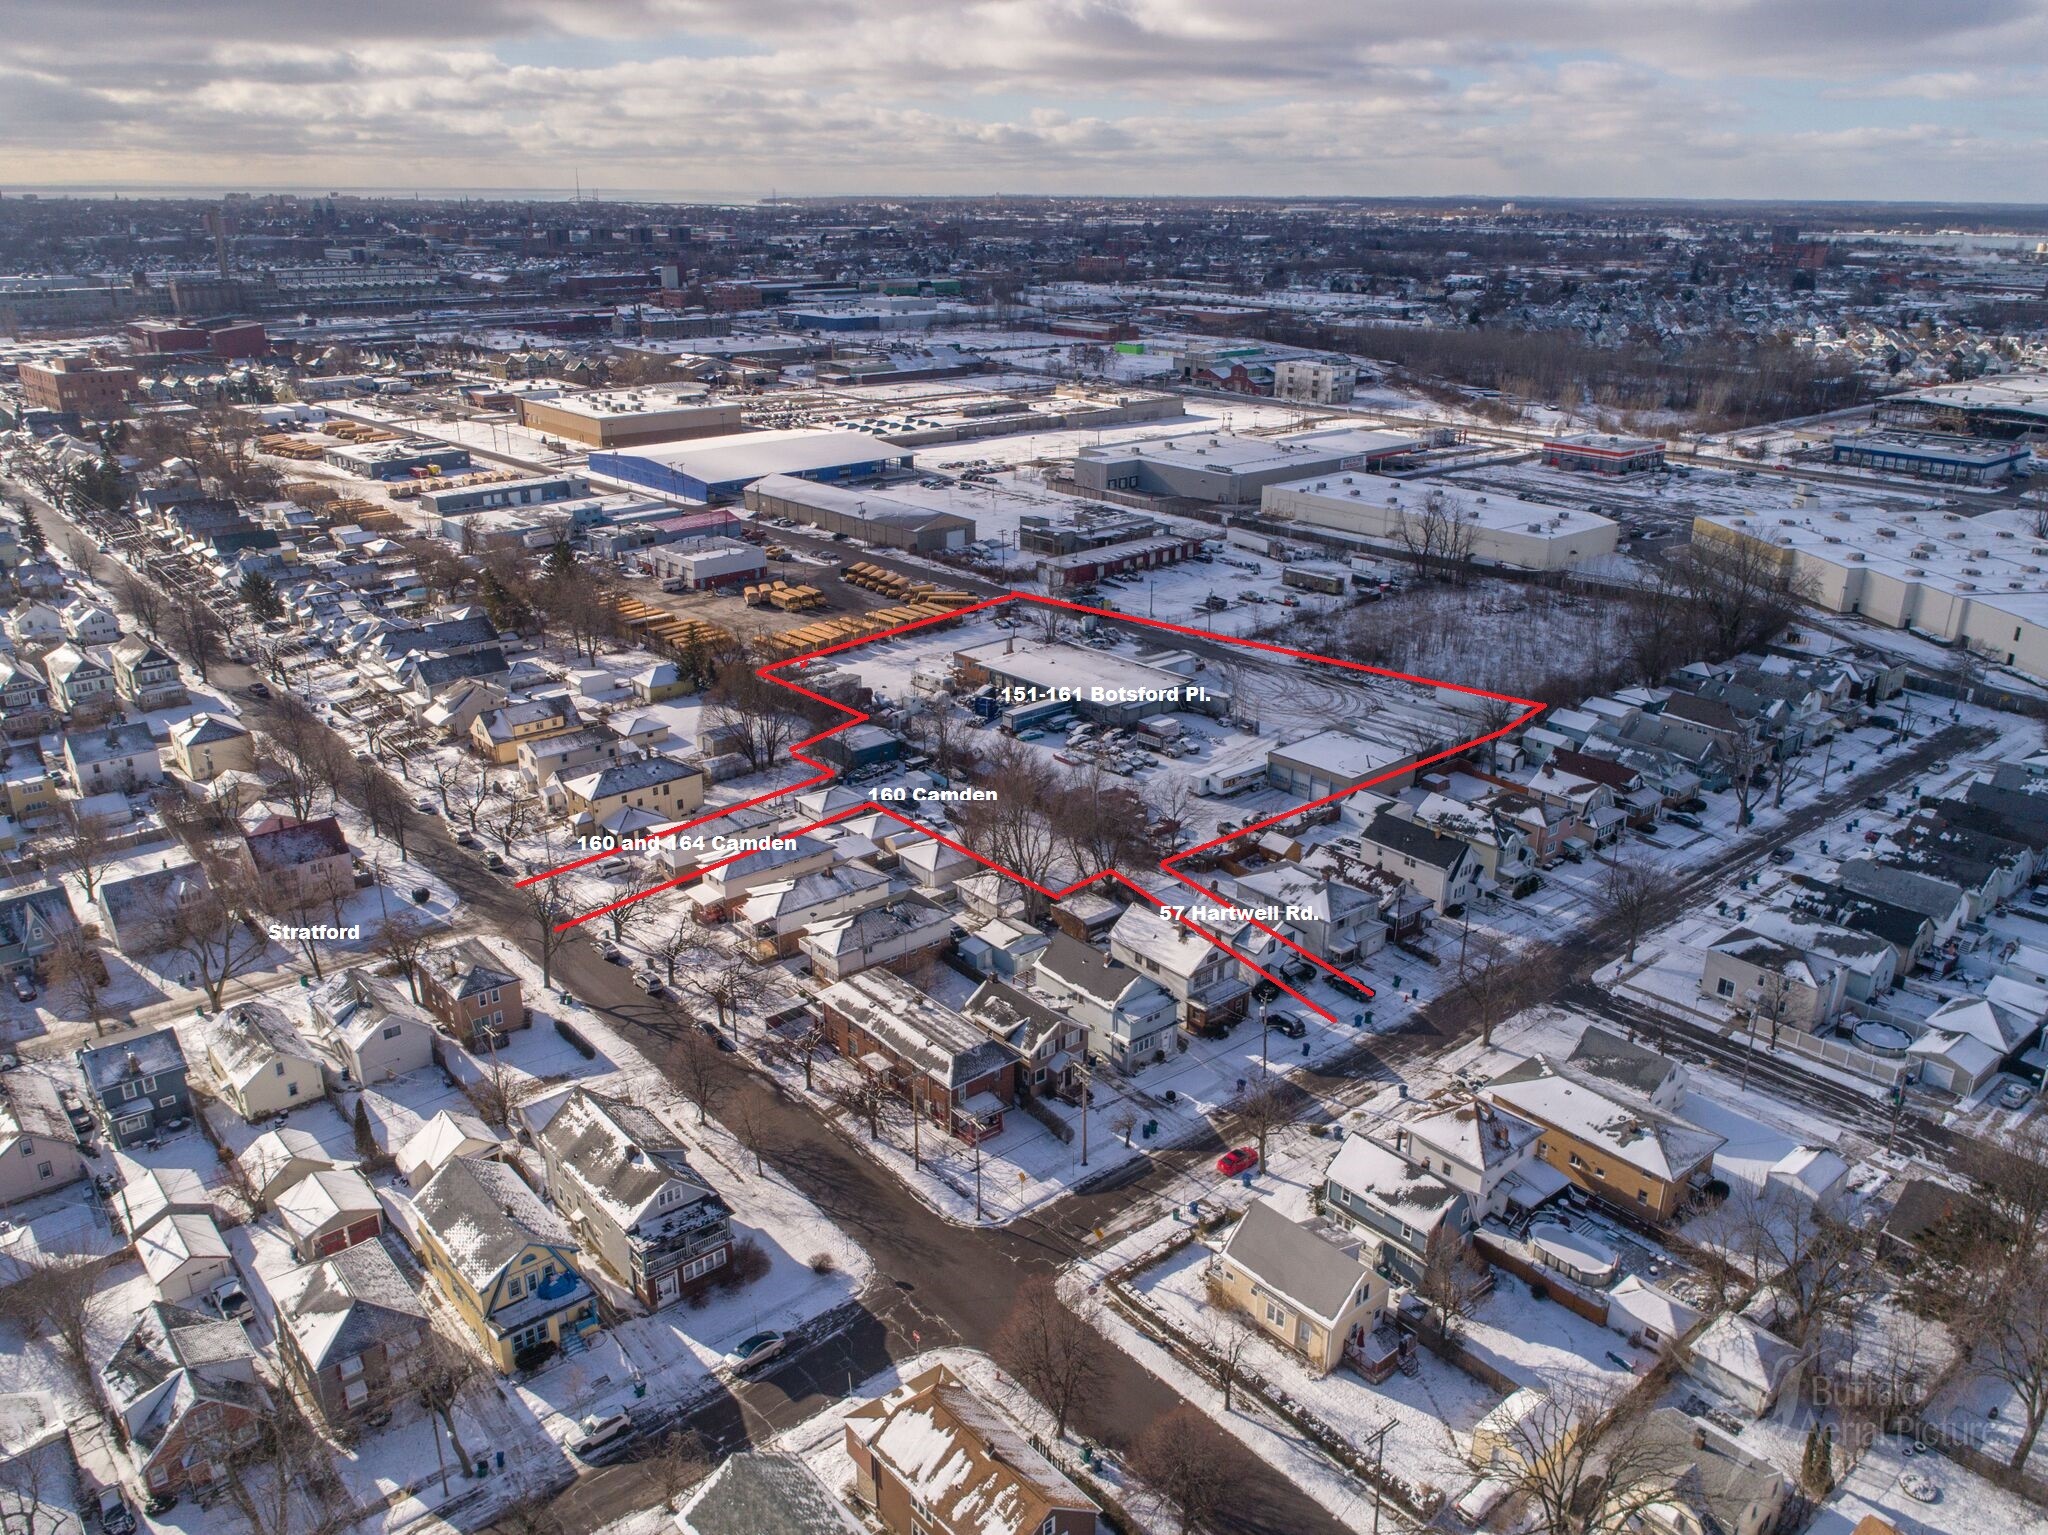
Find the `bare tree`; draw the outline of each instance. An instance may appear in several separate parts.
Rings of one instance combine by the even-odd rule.
[[[1563,1379],[1546,1390],[1539,1401],[1509,1429],[1497,1476],[1503,1468],[1507,1479],[1532,1505],[1534,1528],[1548,1535],[1617,1535],[1636,1528],[1643,1513],[1669,1495],[1673,1480],[1687,1469],[1687,1452],[1651,1430],[1651,1419],[1624,1386],[1594,1390]]]
[[[103,950],[77,926],[64,928],[57,936],[54,948],[46,960],[50,980],[60,993],[75,1003],[96,1034],[108,1012],[104,998],[111,981]]]
[[[744,1091],[733,1101],[724,1118],[727,1126],[741,1146],[751,1154],[755,1163],[757,1176],[764,1173],[764,1154],[769,1145],[771,1122],[759,1095],[752,1091]]]
[[[1429,1236],[1423,1269],[1413,1293],[1429,1307],[1432,1324],[1439,1342],[1450,1342],[1462,1334],[1464,1326],[1485,1294],[1485,1263],[1465,1236],[1445,1226],[1439,1226]]]
[[[1220,1431],[1202,1411],[1184,1402],[1156,1419],[1137,1439],[1128,1458],[1128,1468],[1175,1519],[1178,1535],[1186,1535],[1210,1523],[1224,1507],[1232,1489],[1247,1480],[1252,1469],[1249,1453],[1234,1438]]]
[[[166,616],[170,643],[197,672],[202,682],[210,681],[210,670],[224,658],[227,642],[226,627],[218,612],[205,602],[187,600],[173,606]]]
[[[736,950],[720,950],[709,964],[694,967],[684,973],[682,984],[691,994],[714,1007],[719,1025],[731,1028],[736,1038],[739,1034],[739,1022],[745,1010],[758,1004],[768,993],[767,978]]]
[[[629,932],[652,914],[647,902],[629,902],[624,904],[614,905],[604,913],[604,918],[614,943],[622,945],[626,942]]]
[[[397,968],[406,980],[410,996],[415,1003],[419,1002],[418,971],[424,959],[434,946],[437,929],[421,916],[402,908],[390,912],[379,920],[372,932],[372,951]]]
[[[1482,1044],[1491,1045],[1495,1029],[1533,999],[1529,993],[1533,965],[1515,955],[1504,940],[1484,931],[1467,933],[1462,940],[1456,980],[1444,998],[1464,1022],[1477,1026]]]
[[[1778,1325],[1793,1343],[1803,1346],[1817,1344],[1819,1329],[1830,1320],[1847,1321],[1873,1295],[1876,1285],[1871,1259],[1861,1234],[1810,1198],[1773,1188],[1752,1200],[1744,1246],[1756,1255],[1759,1279],[1772,1283],[1784,1300]]]
[[[95,1394],[93,1339],[103,1317],[99,1265],[87,1257],[17,1248],[9,1261],[20,1277],[0,1292],[0,1314],[16,1325],[26,1337],[47,1336],[81,1394],[90,1400]]]
[[[155,638],[160,636],[160,627],[166,608],[166,600],[163,593],[155,584],[134,571],[124,567],[114,579],[113,593],[118,604],[132,615],[144,632]]]
[[[1641,857],[1616,848],[1605,866],[1601,882],[1599,901],[1602,912],[1612,923],[1626,944],[1626,960],[1633,963],[1641,935],[1652,919],[1667,884],[1667,877]]]
[[[676,986],[679,965],[695,961],[713,950],[711,935],[685,915],[644,945],[650,957],[663,966],[667,985]]]
[[[76,881],[88,905],[93,902],[99,883],[122,855],[121,843],[110,818],[80,810],[76,801],[64,804],[60,819],[64,831],[43,852],[47,867]]]
[[[472,1351],[429,1327],[420,1351],[413,1357],[410,1377],[419,1404],[437,1419],[462,1466],[466,1467],[473,1461],[460,1437],[454,1411],[464,1394],[486,1381],[483,1363]]]
[[[708,694],[702,718],[707,729],[731,734],[733,749],[745,756],[751,769],[757,771],[772,767],[802,732],[804,720],[792,711],[791,694],[778,685],[761,679],[743,662],[733,662],[721,667]]]
[[[1049,1275],[1036,1275],[1022,1282],[1007,1318],[993,1341],[992,1354],[1053,1416],[1055,1438],[1063,1438],[1071,1412],[1090,1393],[1103,1374],[1101,1334],[1060,1296],[1056,1279]]]
[[[1270,1076],[1252,1085],[1235,1106],[1233,1120],[1237,1133],[1250,1137],[1257,1148],[1261,1166],[1265,1164],[1268,1139],[1272,1133],[1292,1123],[1299,1113],[1304,1096],[1281,1077]]]
[[[1244,1356],[1254,1336],[1250,1320],[1238,1298],[1218,1276],[1211,1274],[1204,1284],[1210,1314],[1200,1340],[1215,1369],[1222,1396],[1222,1409],[1227,1415],[1232,1409],[1234,1389],[1243,1370]]]
[[[705,1123],[712,1109],[733,1085],[733,1072],[714,1042],[696,1028],[686,1028],[664,1058],[666,1072],[696,1109],[699,1125]]]
[[[499,843],[503,856],[511,858],[515,843],[547,825],[546,810],[540,799],[510,780],[494,784],[487,805],[493,835]]]
[[[190,962],[192,979],[203,988],[213,1009],[221,1008],[226,986],[236,977],[255,967],[269,950],[269,939],[258,921],[262,908],[251,886],[229,865],[210,871],[208,889],[168,909],[165,927],[169,947]]]
[[[529,1080],[491,1050],[477,1062],[481,1073],[475,1079],[462,1082],[460,1091],[481,1119],[499,1129],[510,1129],[518,1105],[526,1092]]]
[[[2015,1397],[2020,1413],[2020,1435],[2007,1464],[2016,1472],[2024,1468],[2048,1415],[2048,1278],[2035,1265],[2007,1266],[1991,1304],[1973,1320],[1976,1343],[1971,1362],[1978,1373],[2004,1385]]]
[[[855,1075],[835,1088],[832,1094],[833,1100],[845,1113],[865,1123],[872,1142],[880,1139],[880,1121],[891,1103],[891,1093],[880,1077],[857,1071]]]
[[[522,907],[533,924],[542,968],[544,989],[552,987],[552,963],[573,929],[565,930],[562,925],[579,915],[578,905],[560,879],[544,879],[533,883],[517,887]]]

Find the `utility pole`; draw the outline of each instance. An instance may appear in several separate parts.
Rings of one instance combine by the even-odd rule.
[[[1384,1459],[1384,1442],[1393,1425],[1393,1420],[1389,1419],[1369,1435],[1373,1442],[1375,1455],[1373,1489],[1373,1510],[1372,1535],[1379,1535],[1380,1511],[1383,1499]]]
[[[1081,1145],[1080,1164],[1084,1169],[1088,1164],[1088,1122],[1091,1091],[1091,1078],[1085,1054],[1079,1063],[1081,1111]]]

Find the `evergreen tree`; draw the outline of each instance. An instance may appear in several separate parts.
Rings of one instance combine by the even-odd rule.
[[[252,616],[260,623],[268,623],[283,617],[284,604],[273,582],[261,572],[252,570],[244,575],[238,587],[238,594]]]
[[[22,545],[32,558],[40,559],[47,551],[47,540],[33,506],[24,503],[21,509],[21,522],[20,537]]]

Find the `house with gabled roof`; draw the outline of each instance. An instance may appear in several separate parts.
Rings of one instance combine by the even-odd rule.
[[[566,1097],[534,1139],[546,1167],[549,1192],[588,1253],[595,1255],[608,1274],[651,1310],[667,1305],[704,1286],[728,1261],[733,1243],[730,1206],[692,1166],[681,1138],[651,1110],[579,1087]]]
[[[173,1496],[211,1484],[223,1475],[221,1455],[258,1437],[262,1417],[271,1410],[271,1399],[257,1370],[257,1352],[242,1324],[178,1305],[159,1302],[148,1305],[112,1357],[99,1370],[99,1385],[117,1430],[136,1463],[144,1486],[154,1495]]]
[[[55,1081],[39,1072],[12,1070],[0,1074],[0,1206],[33,1197],[83,1178],[86,1170],[77,1133],[66,1114]]]
[[[1021,1059],[1016,1050],[892,972],[870,968],[826,988],[817,998],[823,1031],[835,1050],[871,1077],[878,1078],[909,1102],[913,1110],[969,1143],[1000,1133],[1005,1110],[1016,1103]]]
[[[1651,1098],[1621,1085],[1611,1076],[1603,1076],[1537,1055],[1497,1076],[1485,1089],[1488,1100],[1541,1127],[1536,1156],[1572,1183],[1644,1219],[1667,1222],[1679,1212],[1693,1191],[1712,1176],[1713,1158],[1726,1138],[1656,1107]]]
[[[983,982],[963,1006],[962,1014],[1017,1051],[1021,1059],[1021,1079],[1033,1095],[1072,1095],[1078,1103],[1079,1079],[1089,1037],[1086,1025],[1019,988],[995,979]]]
[[[1246,1015],[1252,989],[1249,968],[1226,948],[1185,923],[1144,904],[1132,904],[1119,917],[1109,933],[1111,957],[1150,978],[1176,999],[1182,1026],[1192,1033],[1219,1033]],[[1242,918],[1203,923],[1208,933],[1243,952],[1239,939],[1250,927]]]
[[[229,717],[202,712],[172,724],[169,733],[171,754],[182,776],[194,782],[210,782],[228,771],[251,772],[255,771],[254,737],[248,730]]]
[[[314,1021],[325,1030],[324,1047],[354,1086],[383,1082],[427,1067],[434,1061],[434,1030],[426,1020],[424,1004],[414,1004],[401,986],[391,979],[377,976],[367,966],[349,966],[313,988],[308,1000]]]
[[[106,724],[67,730],[64,742],[64,758],[80,796],[112,792],[131,793],[141,787],[163,783],[164,777],[160,748],[147,723],[115,721]]]
[[[157,644],[139,635],[130,635],[112,646],[109,655],[115,692],[134,709],[143,712],[174,707],[187,701],[189,697],[177,659]]]
[[[508,1164],[458,1156],[444,1164],[414,1198],[415,1232],[429,1275],[502,1374],[525,1368],[563,1349],[579,1349],[600,1325],[595,1294],[577,1267],[574,1234]]]
[[[935,956],[954,941],[955,915],[921,896],[910,893],[888,904],[813,922],[798,940],[797,947],[809,962],[812,976],[827,985],[872,967],[910,969],[928,956]]]
[[[284,814],[268,818],[247,832],[234,851],[259,891],[263,910],[274,912],[293,912],[321,904],[334,904],[347,899],[355,889],[351,847],[334,815],[306,822]]]
[[[464,1048],[473,1048],[488,1036],[506,1034],[529,1026],[521,980],[487,944],[477,938],[464,938],[428,953],[416,972],[422,1004]]]
[[[1384,809],[1352,841],[1362,862],[1403,878],[1442,915],[1456,915],[1478,892],[1481,869],[1478,859],[1462,839],[1422,825]]]
[[[1323,1201],[1333,1217],[1368,1237],[1368,1259],[1411,1285],[1418,1282],[1440,1244],[1462,1242],[1476,1227],[1478,1219],[1472,1198],[1410,1151],[1405,1133],[1398,1126],[1386,1136],[1356,1135],[1347,1138],[1324,1174]]]
[[[785,1452],[745,1450],[728,1456],[688,1494],[675,1518],[681,1535],[809,1535],[863,1535],[863,1527],[803,1459]]]
[[[1062,930],[1054,932],[1030,969],[1017,979],[1019,986],[1057,1011],[1069,1014],[1088,1029],[1088,1049],[1119,1071],[1129,1074],[1163,1059],[1175,1046],[1178,1023],[1176,1000],[1160,983]]]
[[[1313,1372],[1324,1375],[1341,1365],[1348,1350],[1360,1347],[1385,1318],[1389,1295],[1388,1281],[1362,1259],[1357,1243],[1337,1243],[1311,1226],[1291,1220],[1264,1199],[1254,1200],[1228,1236],[1214,1267],[1223,1290],[1233,1298],[1251,1324],[1303,1358]]]
[[[313,1398],[330,1426],[388,1410],[406,1395],[431,1324],[417,1291],[380,1240],[362,1242],[270,1282],[279,1324],[277,1331],[280,1356]]]
[[[314,1170],[277,1196],[272,1206],[291,1241],[300,1263],[312,1262],[377,1237],[383,1231],[382,1208],[368,1180],[353,1166]]]
[[[422,1188],[448,1162],[459,1157],[499,1158],[509,1154],[512,1146],[501,1133],[470,1112],[444,1109],[438,1112],[400,1145],[394,1154],[398,1170],[413,1188]]]
[[[1842,1007],[1847,989],[1844,967],[1817,949],[1808,951],[1758,932],[1745,925],[1732,928],[1704,947],[1698,993],[1754,1018],[1775,1039],[1780,1029],[1788,1027],[1811,1033],[1823,1028]]]
[[[888,874],[857,864],[847,865],[754,886],[732,916],[750,956],[765,963],[794,953],[805,933],[818,922],[883,905],[902,889]]]
[[[267,1130],[253,1140],[237,1157],[237,1164],[254,1200],[263,1208],[270,1208],[282,1194],[315,1172],[352,1165],[344,1159],[330,1153],[311,1132],[287,1125]]]
[[[1094,1535],[1099,1509],[1031,1443],[1027,1436],[945,1365],[935,1363],[891,1391],[852,1410],[845,1417],[845,1448],[854,1470],[854,1498],[889,1535]]]
[[[206,1048],[208,1067],[221,1087],[223,1099],[250,1123],[324,1097],[325,1083],[318,1057],[281,1011],[260,1001],[238,1004],[214,1019],[208,1031]]]
[[[1673,1407],[1653,1408],[1636,1434],[1630,1457],[1644,1468],[1638,1486],[1612,1494],[1602,1521],[1622,1521],[1651,1535],[1766,1535],[1777,1527],[1792,1492],[1785,1478],[1771,1463],[1752,1454],[1713,1425]],[[1853,1535],[1867,1535],[1860,1524]]]
[[[41,658],[41,666],[56,707],[81,725],[101,717],[118,704],[113,670],[93,653],[69,642],[56,646]]]

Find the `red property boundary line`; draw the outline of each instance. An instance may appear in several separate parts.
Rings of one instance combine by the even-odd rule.
[[[797,782],[668,826],[641,840],[661,840],[743,809],[793,796],[836,779],[838,770],[805,754],[808,747],[870,719],[869,714],[813,692],[777,673],[800,664],[1018,601],[1211,641],[1218,640],[1262,652],[1517,706],[1522,712],[1502,726],[1434,754],[1170,855],[1159,864],[1165,873],[1230,913],[1241,909],[1174,867],[1181,861],[1397,776],[1459,755],[1521,727],[1546,707],[1532,700],[1275,645],[1013,590],[968,606],[759,666],[754,674],[849,716],[846,720],[792,745],[791,758],[817,771]],[[797,836],[858,814],[878,813],[926,835],[945,846],[1055,901],[1102,881],[1114,881],[1237,960],[1331,1023],[1337,1017],[1213,933],[1116,869],[1102,870],[1055,890],[979,854],[924,823],[870,799],[799,829]],[[693,871],[688,875],[649,886],[556,925],[556,931],[565,931],[624,906],[697,880],[705,874],[753,855],[746,850]],[[1245,921],[1369,1000],[1375,991],[1311,954],[1274,929],[1247,915]],[[533,885],[617,856],[628,848],[602,850],[517,881],[518,886]]]

